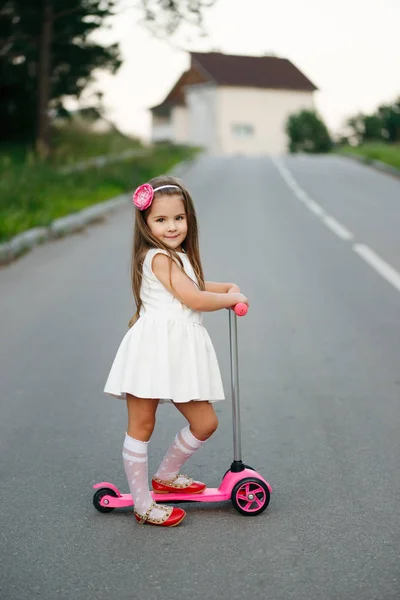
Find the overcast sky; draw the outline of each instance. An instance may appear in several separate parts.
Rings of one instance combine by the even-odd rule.
[[[340,128],[346,117],[361,111],[366,112],[373,111],[379,103],[393,101],[400,93],[400,0],[295,0],[217,0],[215,7],[208,11],[206,19],[208,39],[193,36],[190,42],[186,41],[187,32],[178,34],[171,42],[156,40],[139,22],[138,10],[123,7],[129,5],[129,0],[121,0],[120,13],[110,20],[111,29],[97,33],[97,39],[103,43],[119,42],[124,64],[115,76],[99,74],[97,86],[103,91],[109,117],[122,131],[148,138],[150,133],[150,114],[147,108],[161,102],[184,70],[189,67],[189,54],[173,47],[173,44],[195,51],[209,51],[216,50],[230,54],[256,55],[273,54],[291,60],[320,90],[315,96],[318,109],[330,129],[335,132]]]

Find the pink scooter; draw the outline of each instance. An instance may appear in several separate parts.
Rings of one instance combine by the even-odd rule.
[[[206,488],[202,493],[190,495],[178,492],[164,494],[160,493],[152,494],[154,500],[161,503],[170,502],[218,502],[230,500],[238,512],[246,516],[254,516],[264,511],[268,506],[272,489],[269,483],[256,471],[242,462],[241,454],[238,361],[237,334],[237,322],[236,315],[241,316],[247,315],[248,306],[240,302],[233,310],[229,310],[230,350],[233,423],[233,436],[234,458],[230,468],[225,474],[219,488]],[[132,494],[122,494],[116,486],[107,482],[101,482],[92,486],[96,491],[93,497],[93,504],[97,510],[104,513],[109,512],[116,508],[129,507],[133,506]]]

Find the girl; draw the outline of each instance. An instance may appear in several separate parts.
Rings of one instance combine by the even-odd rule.
[[[185,510],[157,504],[152,501],[148,483],[147,446],[155,425],[155,414],[159,402],[171,401],[190,424],[177,434],[152,480],[153,493],[166,493],[176,491],[192,494],[203,492],[205,484],[178,473],[186,461],[216,430],[218,423],[212,402],[224,399],[221,377],[213,345],[202,323],[202,312],[229,308],[240,302],[249,303],[235,284],[205,282],[199,252],[196,214],[190,194],[181,183],[171,177],[164,176],[155,178],[137,188],[133,197],[136,213],[132,265],[132,285],[137,311],[130,323],[130,327],[119,347],[104,390],[108,394],[127,400],[128,424],[122,452],[125,471],[134,503],[134,515],[139,522],[167,527],[177,525],[185,518]]]

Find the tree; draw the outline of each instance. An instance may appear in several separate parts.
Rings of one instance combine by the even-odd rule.
[[[180,25],[193,25],[194,27],[203,31],[203,22],[204,12],[215,4],[216,0],[141,0],[142,7],[144,15],[144,21],[149,30],[156,36],[172,35],[176,32]]]
[[[381,141],[384,139],[383,134],[383,122],[381,118],[375,114],[371,115],[364,116],[364,126],[363,141],[375,141],[379,140]]]
[[[356,143],[361,143],[363,139],[364,133],[364,114],[360,113],[356,115],[347,119],[346,126],[351,132],[349,137]]]
[[[370,141],[395,142],[400,140],[400,96],[393,104],[383,105],[379,106],[377,110],[372,115],[365,115],[361,113],[347,119],[347,125],[352,134],[351,137],[358,145]]]
[[[289,146],[289,151],[292,153],[301,152],[314,153],[329,152],[332,148],[333,144],[326,126],[320,117],[313,111],[307,110],[303,110],[290,116],[286,125],[286,131],[290,139]]]
[[[351,129],[352,135],[350,136],[357,144],[369,141],[380,141],[384,140],[383,132],[384,128],[383,120],[375,114],[371,115],[365,115],[360,113],[355,116],[351,117],[347,120],[347,127]]]
[[[94,69],[106,69],[114,74],[121,64],[118,44],[103,47],[90,40],[90,34],[105,23],[107,18],[114,14],[118,0],[40,0],[36,3],[31,0],[6,0],[0,11],[0,68],[3,76],[0,85],[0,117],[3,123],[2,136],[7,139],[33,139],[36,135],[36,148],[45,158],[50,152],[50,114],[62,110],[62,97],[68,95],[78,98],[93,79]],[[167,34],[174,33],[182,22],[189,22],[198,25],[202,24],[203,10],[213,4],[214,0],[140,0],[139,5],[143,10],[144,18],[150,29]]]
[[[106,47],[100,46],[89,39],[89,34],[103,24],[104,20],[112,14],[115,0],[42,0],[38,8],[29,0],[9,0],[1,11],[0,30],[3,35],[1,47],[3,77],[2,88],[6,91],[5,99],[0,106],[0,113],[7,126],[2,134],[9,138],[32,137],[36,134],[36,147],[40,154],[45,157],[50,153],[50,111],[58,109],[64,95],[79,96],[91,80],[94,68],[102,68],[115,72],[121,64],[117,43]],[[22,116],[22,128],[18,122]]]
[[[400,95],[395,102],[391,105],[382,105],[378,107],[377,113],[381,120],[382,120],[385,137],[389,142],[396,142],[400,141]]]

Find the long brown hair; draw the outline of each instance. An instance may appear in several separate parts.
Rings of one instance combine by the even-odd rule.
[[[147,223],[147,218],[151,209],[151,205],[146,211],[135,210],[134,238],[133,243],[131,267],[132,289],[136,306],[136,312],[129,323],[129,328],[138,320],[142,303],[140,295],[142,280],[142,272],[144,259],[149,249],[154,248],[159,248],[167,251],[171,259],[175,261],[182,270],[184,270],[182,261],[177,252],[164,244],[153,236]],[[151,179],[148,183],[154,188],[166,185],[174,185],[180,189],[168,188],[155,192],[154,197],[162,194],[171,196],[180,195],[183,202],[187,220],[187,235],[182,244],[182,248],[188,256],[196,276],[200,290],[205,290],[204,276],[200,258],[197,219],[193,201],[188,191],[180,181],[170,176],[161,176]],[[170,277],[171,279],[172,264],[171,262]]]

